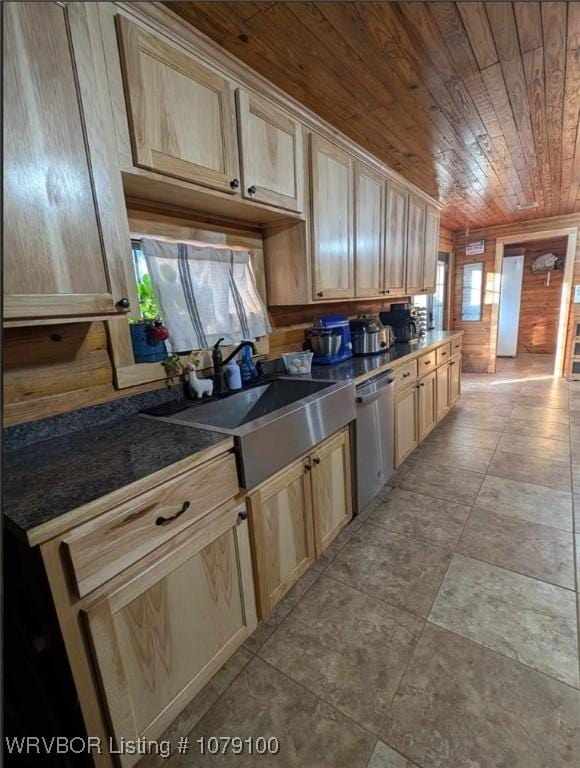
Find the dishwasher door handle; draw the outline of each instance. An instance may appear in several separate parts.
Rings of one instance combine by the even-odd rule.
[[[395,380],[389,380],[389,382],[379,388],[374,390],[368,394],[360,393],[362,394],[356,394],[356,403],[358,404],[365,405],[371,403],[384,396],[386,390],[390,388],[393,384]]]

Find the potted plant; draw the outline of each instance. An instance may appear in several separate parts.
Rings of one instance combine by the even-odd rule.
[[[135,362],[138,363],[159,362],[165,359],[167,354],[165,341],[168,337],[168,332],[161,322],[150,276],[146,274],[140,278],[138,285],[138,294],[141,319],[130,321],[130,330]]]

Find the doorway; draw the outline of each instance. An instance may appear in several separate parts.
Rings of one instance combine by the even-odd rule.
[[[528,235],[511,236],[497,239],[495,268],[497,285],[491,318],[491,353],[489,361],[489,372],[495,372],[498,366],[503,371],[516,370],[523,366],[533,366],[558,376],[564,375],[565,351],[577,234],[577,229],[542,231]]]

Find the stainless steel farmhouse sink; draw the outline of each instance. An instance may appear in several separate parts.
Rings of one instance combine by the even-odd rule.
[[[348,383],[319,380],[306,380],[281,377],[218,400],[196,404],[174,414],[160,417],[170,422],[203,428],[234,436],[238,453],[241,485],[247,489],[254,487],[350,422],[355,419],[355,404],[354,385]]]

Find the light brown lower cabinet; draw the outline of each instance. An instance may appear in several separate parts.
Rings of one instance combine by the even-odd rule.
[[[457,356],[450,361],[449,366],[449,403],[450,407],[456,402],[459,397],[461,389],[461,356]]]
[[[395,450],[395,465],[397,468],[418,445],[418,385],[414,384],[395,395],[394,408]]]
[[[295,462],[268,480],[248,495],[247,502],[249,513],[259,618],[265,619],[276,604],[331,542],[352,517],[351,478],[348,430],[344,429],[321,444],[309,455]]]
[[[191,533],[137,574],[82,607],[108,717],[117,745],[124,740],[141,738],[152,739],[159,737],[184,707],[253,630],[257,624],[248,531],[246,507],[229,504],[191,526]],[[136,764],[139,755],[120,755],[120,762],[126,768]]]
[[[449,364],[443,364],[436,370],[437,390],[437,395],[436,399],[437,407],[437,423],[448,413],[450,406],[450,368]]]
[[[420,443],[429,434],[436,425],[437,421],[437,387],[436,372],[434,371],[420,379],[418,385],[418,438]]]

